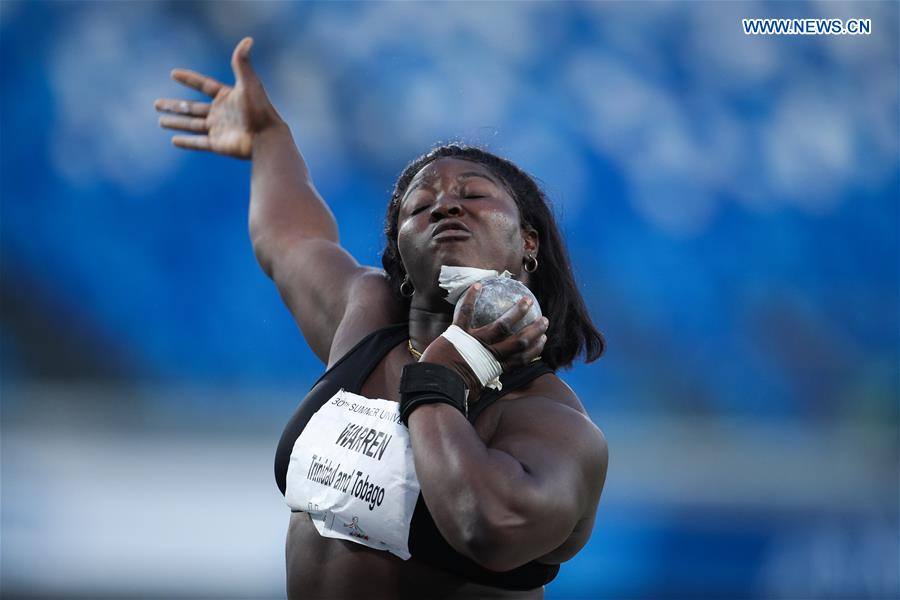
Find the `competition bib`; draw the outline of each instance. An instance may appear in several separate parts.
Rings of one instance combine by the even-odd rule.
[[[409,528],[420,490],[415,470],[408,431],[400,421],[398,403],[380,399],[370,399],[341,389],[314,414],[293,446],[287,473],[286,502],[293,509],[309,513],[319,535],[356,542],[380,550],[386,550],[405,560],[411,557],[408,547]]]

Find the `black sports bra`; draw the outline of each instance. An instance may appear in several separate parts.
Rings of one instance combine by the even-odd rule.
[[[391,349],[408,338],[408,325],[403,323],[383,328],[369,334],[342,357],[318,379],[289,420],[279,442],[275,459],[275,478],[280,491],[285,494],[288,465],[294,443],[317,410],[342,388],[357,394],[368,376]],[[413,558],[437,568],[454,573],[468,580],[482,584],[512,590],[527,590],[542,586],[554,579],[559,571],[559,565],[547,565],[533,561],[510,571],[498,572],[485,569],[467,557],[455,551],[440,534],[420,493],[410,526],[409,549]],[[501,375],[502,390],[485,389],[476,406],[470,408],[468,419],[472,424],[484,410],[508,392],[520,388],[543,374],[555,372],[545,362],[537,361]]]

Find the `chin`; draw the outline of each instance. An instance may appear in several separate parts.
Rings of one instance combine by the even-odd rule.
[[[509,270],[514,274],[516,272],[498,261],[496,256],[490,257],[491,252],[480,251],[471,245],[467,244],[452,244],[442,243],[437,245],[433,252],[436,268],[439,273],[441,265],[468,267],[494,270],[501,274],[504,270]]]
[[[436,268],[439,273],[441,266],[455,266],[494,270],[501,274],[505,267],[494,264],[480,257],[475,257],[453,254],[447,254],[445,255],[438,255],[438,259],[436,262]]]

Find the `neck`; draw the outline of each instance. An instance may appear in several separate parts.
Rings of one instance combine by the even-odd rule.
[[[418,306],[414,299],[410,307],[409,314],[409,332],[413,347],[420,352],[424,352],[428,345],[442,333],[452,324],[453,308],[447,301],[441,300],[446,307],[430,305],[426,306]]]

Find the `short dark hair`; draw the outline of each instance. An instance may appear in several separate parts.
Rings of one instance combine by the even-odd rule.
[[[539,268],[530,275],[531,289],[550,322],[542,358],[552,368],[568,368],[583,350],[586,362],[592,362],[601,356],[605,347],[604,336],[594,326],[575,282],[567,251],[544,193],[534,179],[511,162],[481,148],[458,144],[440,145],[406,165],[397,181],[387,209],[384,229],[386,243],[382,256],[382,264],[389,277],[395,296],[408,307],[409,299],[400,294],[400,285],[406,274],[402,265],[397,242],[400,201],[414,176],[427,164],[437,159],[447,157],[472,161],[485,166],[501,179],[518,206],[523,226],[533,227],[539,235]]]

